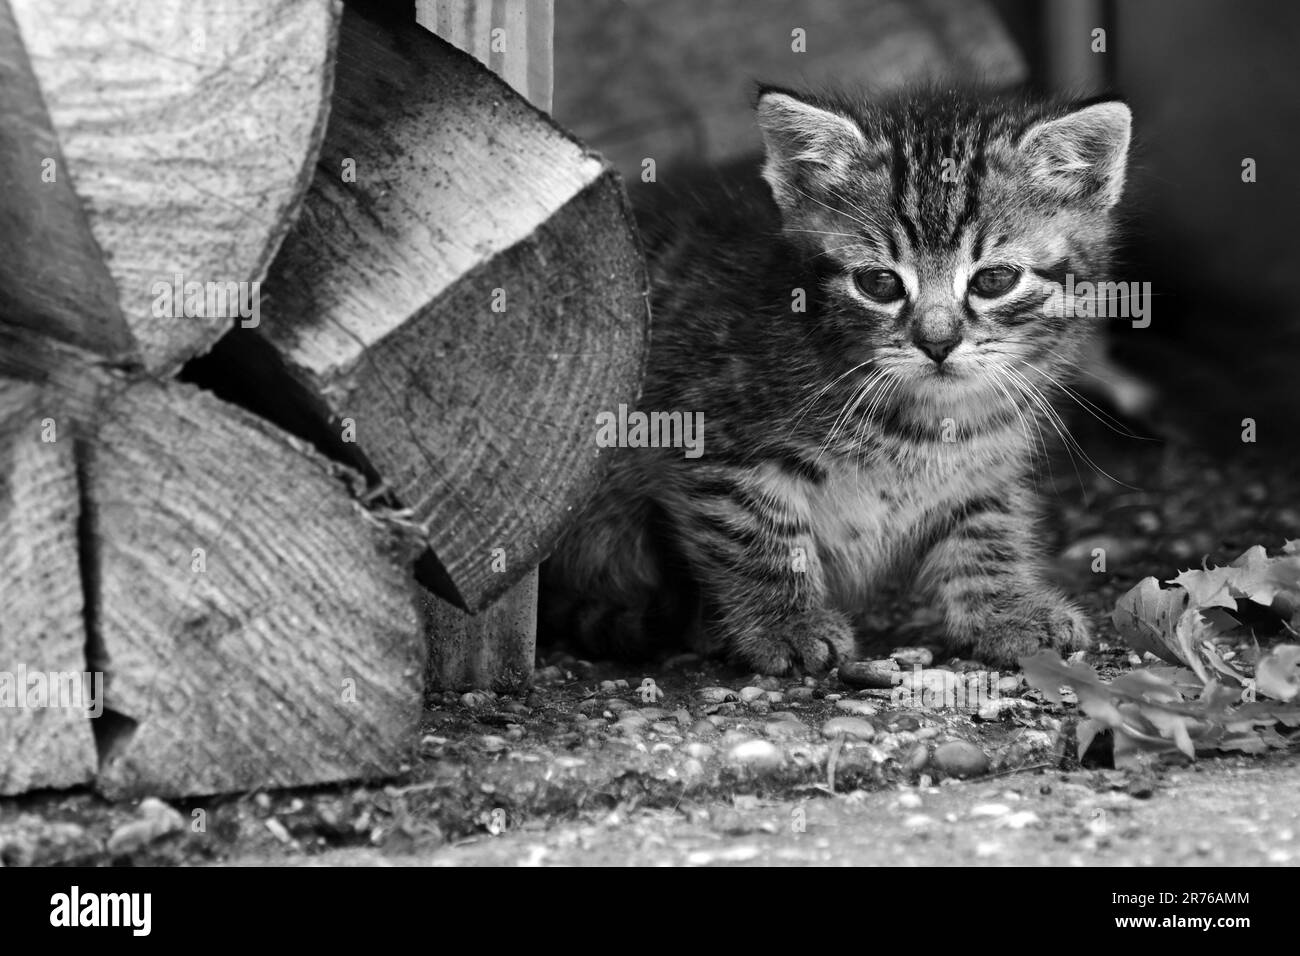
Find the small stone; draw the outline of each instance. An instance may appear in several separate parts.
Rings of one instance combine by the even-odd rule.
[[[773,705],[782,703],[784,700],[784,694],[779,691],[769,690],[765,692],[764,697],[767,703]]]
[[[838,669],[839,680],[846,685],[856,688],[866,688],[889,689],[898,683],[899,668],[895,660],[880,661],[851,662],[841,665]]]
[[[264,821],[265,826],[279,842],[286,844],[292,842],[292,837],[285,825],[277,818],[271,817]]]
[[[136,818],[116,828],[108,839],[107,848],[110,854],[118,855],[132,853],[171,834],[185,830],[185,821],[179,812],[161,800],[150,797],[141,801]]]
[[[734,745],[728,753],[728,757],[731,762],[760,769],[773,769],[778,767],[782,764],[784,759],[780,749],[773,744],[765,740],[750,740],[745,742]]]
[[[688,726],[692,724],[693,719],[689,711],[683,707],[673,712],[673,719],[683,726]]]
[[[1034,705],[1030,702],[1017,697],[1004,697],[990,700],[983,704],[977,712],[980,719],[988,721],[996,720],[1034,709]]]
[[[735,701],[739,699],[735,692],[728,688],[717,686],[701,688],[696,695],[702,700],[708,703],[723,703],[731,701]]]
[[[999,678],[996,686],[999,694],[1014,694],[1021,688],[1021,678],[1016,675],[1009,675]]]
[[[971,808],[970,812],[973,817],[998,817],[1003,816],[1011,812],[1009,807],[1003,804],[977,804]]]
[[[935,748],[932,762],[936,768],[953,777],[964,778],[982,775],[988,772],[990,764],[988,756],[979,747],[965,741],[953,740],[939,745]]]
[[[836,717],[825,722],[821,729],[823,735],[830,738],[842,735],[853,738],[866,741],[872,740],[875,736],[875,728],[870,722],[857,717]]]
[[[634,712],[649,721],[658,721],[665,718],[665,713],[661,708],[653,707],[644,707]]]
[[[778,678],[771,676],[763,676],[758,679],[753,681],[753,684],[766,691],[777,691],[781,689],[781,683]]]
[[[770,706],[766,700],[758,699],[751,702],[748,706],[750,711],[757,715],[763,715],[769,713]]]
[[[717,737],[720,733],[717,725],[706,719],[700,719],[690,725],[689,732],[694,735],[704,737]]]
[[[496,735],[484,735],[479,738],[480,747],[489,752],[497,752],[508,748],[508,742],[504,737]]]
[[[785,695],[789,702],[804,703],[813,700],[813,690],[807,687],[797,686],[786,690]]]
[[[909,668],[913,666],[928,667],[932,664],[934,659],[933,654],[927,647],[902,647],[893,649],[890,653],[890,658],[902,668]]]
[[[999,820],[999,825],[1011,829],[1022,829],[1026,827],[1040,823],[1041,821],[1037,814],[1032,811],[1025,810],[1011,813],[1007,815]]]
[[[527,705],[520,701],[511,700],[505,702],[501,705],[501,709],[506,712],[517,715],[526,716],[530,714],[531,710]]]
[[[489,691],[474,690],[465,693],[460,696],[460,702],[462,706],[472,709],[476,709],[487,705],[493,698]]]
[[[624,679],[619,679],[614,681],[615,690],[626,690],[630,687],[628,681]]]
[[[796,720],[779,719],[771,720],[764,724],[764,733],[769,737],[785,739],[803,736],[807,729],[803,723]]]
[[[599,689],[602,694],[610,695],[617,692],[618,688],[615,682],[611,680],[603,680],[599,685]]]
[[[534,682],[543,685],[563,682],[565,678],[565,673],[559,666],[551,665],[537,670],[534,674]]]
[[[915,809],[920,807],[923,801],[919,794],[909,790],[900,794],[898,800],[899,806],[904,809]]]
[[[856,699],[843,699],[836,701],[835,705],[837,709],[861,716],[872,716],[878,713],[878,709],[876,705],[868,701]]]
[[[631,709],[631,705],[626,701],[619,698],[610,698],[604,702],[604,709],[617,714]]]
[[[651,729],[657,733],[662,734],[675,734],[678,728],[678,724],[662,721],[656,721],[651,724]]]
[[[689,757],[702,761],[709,759],[714,753],[714,748],[702,742],[688,742],[683,749]]]
[[[912,814],[903,819],[904,826],[911,828],[918,828],[927,826],[935,822],[933,817],[923,814]]]
[[[928,746],[922,743],[916,743],[908,752],[903,762],[906,769],[912,773],[918,773],[925,768],[929,761],[930,757]]]

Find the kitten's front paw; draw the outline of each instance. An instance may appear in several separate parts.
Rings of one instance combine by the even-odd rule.
[[[831,609],[815,609],[794,614],[774,622],[756,623],[734,635],[731,641],[733,656],[761,673],[776,675],[785,674],[795,666],[814,673],[824,672],[840,661],[854,660],[855,655],[855,640],[853,628],[845,615]]]
[[[1003,667],[1019,667],[1019,658],[1031,655],[1044,648],[1053,649],[1063,655],[1088,647],[1092,639],[1092,626],[1082,611],[1063,597],[1048,594],[1038,598],[1009,601],[1006,606],[993,613],[976,630],[973,642],[975,656],[980,660]]]

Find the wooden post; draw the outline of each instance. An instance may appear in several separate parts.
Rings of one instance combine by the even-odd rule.
[[[427,633],[430,643],[428,687],[454,689],[489,688],[496,684],[512,685],[530,680],[534,664],[537,627],[538,569],[534,567],[490,608],[474,616],[429,593],[426,604]],[[416,21],[488,66],[538,108],[550,112],[553,92],[553,0],[416,0]],[[500,30],[494,43],[493,31]]]

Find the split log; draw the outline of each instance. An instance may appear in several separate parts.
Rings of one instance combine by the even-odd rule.
[[[0,224],[0,321],[37,329],[118,360],[129,356],[157,374],[173,373],[187,358],[207,350],[232,324],[233,311],[207,295],[184,304],[160,302],[155,283],[180,281],[218,288],[261,279],[305,191],[327,117],[339,9],[335,0],[213,0],[192,4],[174,0],[0,0],[0,179],[7,189]]]
[[[95,650],[109,674],[106,708],[113,716],[98,783],[109,796],[148,793],[177,796],[392,775],[409,756],[419,720],[424,659],[409,547],[387,524],[363,511],[340,482],[339,466],[254,416],[189,386],[140,383],[123,389],[107,404],[87,461],[88,538],[94,561],[91,618],[97,622]]]
[[[386,488],[425,535],[437,562],[425,560],[425,577],[443,597],[471,611],[481,610],[537,566],[574,508],[584,503],[601,474],[592,432],[595,414],[636,396],[648,325],[645,273],[624,193],[616,174],[469,57],[442,42],[408,19],[349,5],[343,17],[331,119],[318,169],[300,217],[267,279],[262,323],[256,330],[233,330],[230,353],[296,382],[298,409],[318,422],[321,438]]]
[[[32,789],[66,787],[90,782],[96,770],[96,753],[91,721],[94,685],[84,683],[86,638],[77,535],[78,499],[72,431],[60,432],[61,411],[57,397],[34,384],[0,381],[0,591],[4,598],[0,616],[0,796]]]

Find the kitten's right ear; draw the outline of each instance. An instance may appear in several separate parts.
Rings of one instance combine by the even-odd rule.
[[[1077,109],[1061,117],[1036,123],[1022,137],[1017,148],[1028,161],[1033,181],[1043,189],[1067,201],[1097,201],[1106,209],[1117,202],[1123,190],[1131,126],[1131,111],[1120,101],[1105,101]]]
[[[760,91],[756,106],[756,117],[765,142],[765,162],[761,173],[770,186],[778,205],[786,209],[798,202],[800,191],[806,192],[812,181],[834,182],[844,178],[851,165],[865,150],[866,140],[859,126],[846,116],[810,103],[787,91],[765,88]]]

